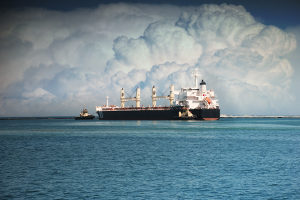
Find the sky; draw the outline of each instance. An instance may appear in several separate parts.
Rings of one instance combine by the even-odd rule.
[[[96,106],[105,104],[108,95],[110,104],[119,105],[120,88],[124,88],[128,96],[133,96],[136,88],[140,86],[143,106],[151,105],[151,89],[154,84],[160,94],[166,94],[170,85],[174,84],[176,89],[193,86],[192,72],[197,69],[201,78],[206,81],[208,89],[213,89],[217,95],[222,114],[235,115],[300,115],[300,96],[299,92],[300,34],[300,4],[296,1],[239,1],[235,0],[219,1],[178,1],[140,1],[136,0],[120,1],[95,0],[63,1],[37,0],[19,1],[0,1],[0,116],[62,116],[77,115],[84,106],[94,115]],[[169,103],[162,100],[161,105]]]

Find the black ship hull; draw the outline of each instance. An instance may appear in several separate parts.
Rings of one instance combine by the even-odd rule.
[[[201,120],[219,120],[220,118],[220,109],[193,109],[191,110],[190,110],[195,118]]]
[[[170,109],[156,110],[158,109],[152,110],[147,110],[141,109],[131,110],[129,109],[117,110],[97,111],[98,117],[99,115],[99,120],[218,120],[220,117],[220,109],[192,109],[188,111],[191,113],[191,115],[186,115],[184,114],[188,112],[187,111],[181,108],[174,108],[170,107]]]

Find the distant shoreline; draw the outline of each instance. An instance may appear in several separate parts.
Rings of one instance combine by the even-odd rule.
[[[56,116],[52,117],[51,116],[47,117],[0,117],[0,120],[40,120],[47,119],[51,120],[56,119],[73,119],[76,117],[68,116]]]
[[[69,119],[75,119],[75,116],[49,116],[47,117],[0,117],[0,120],[52,120]],[[241,116],[221,115],[220,119],[221,118],[300,118],[300,116],[281,116],[283,115],[277,116]]]
[[[264,115],[266,116],[262,115],[256,115],[250,116],[252,115],[246,116],[248,115],[243,116],[227,115],[221,115],[221,118],[300,118],[300,116],[296,115],[282,115],[274,116]]]

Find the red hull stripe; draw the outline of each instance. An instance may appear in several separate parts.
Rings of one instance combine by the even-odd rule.
[[[203,120],[219,120],[219,118],[203,118]]]

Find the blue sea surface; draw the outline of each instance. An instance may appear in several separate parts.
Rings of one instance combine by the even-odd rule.
[[[252,118],[223,118],[218,121],[79,121],[69,119],[43,120],[0,120],[0,199],[103,199],[107,200],[112,199],[300,199],[300,119],[282,118],[264,118],[260,119]]]

